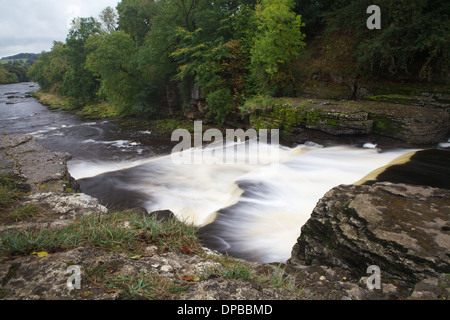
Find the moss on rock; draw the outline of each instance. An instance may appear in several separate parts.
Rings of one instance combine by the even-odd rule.
[[[330,101],[314,99],[305,99],[283,98],[277,99],[271,98],[270,101],[262,102],[260,108],[254,105],[252,111],[249,115],[250,123],[254,129],[280,129],[281,138],[285,138],[296,134],[304,128],[319,130],[334,135],[346,135],[377,134],[397,139],[414,144],[434,144],[444,140],[450,131],[450,113],[444,109],[427,106],[404,105],[396,103],[391,103],[368,101]]]

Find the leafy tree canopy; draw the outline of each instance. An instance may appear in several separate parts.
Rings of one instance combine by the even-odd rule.
[[[351,41],[346,42],[344,63],[352,62],[349,74],[359,74],[364,76],[398,78],[407,76],[421,80],[432,80],[448,74],[450,55],[450,26],[449,22],[450,3],[434,0],[380,0],[376,3],[381,9],[382,29],[370,30],[366,27],[367,7],[373,4],[370,0],[216,0],[121,0],[115,9],[108,7],[101,12],[99,21],[92,17],[75,20],[64,43],[55,43],[51,52],[43,53],[27,74],[45,90],[55,91],[84,103],[100,98],[115,104],[124,114],[143,114],[156,117],[161,104],[176,104],[181,107],[191,106],[192,91],[201,92],[201,98],[206,102],[210,117],[219,124],[254,95],[275,96],[294,96],[302,75],[299,64],[309,54],[303,50],[308,40],[320,41],[324,48],[343,44],[334,40],[343,35]],[[1,79],[18,80],[24,75],[19,68],[10,73],[3,66],[0,70]],[[348,71],[339,64],[340,70]]]

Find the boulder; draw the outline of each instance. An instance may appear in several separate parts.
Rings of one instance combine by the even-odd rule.
[[[450,271],[450,190],[414,185],[380,182],[372,185],[342,185],[332,189],[319,201],[307,223],[302,227],[300,236],[293,249],[289,263],[293,265],[305,265],[320,264],[348,269],[357,274],[364,274],[370,265],[378,265],[382,273],[413,283],[429,278],[435,278]]]

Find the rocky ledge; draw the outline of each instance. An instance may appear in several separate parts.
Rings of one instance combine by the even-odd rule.
[[[13,180],[18,188],[34,193],[47,191],[56,192],[62,192],[66,191],[70,192],[78,190],[78,185],[68,172],[66,163],[72,156],[67,153],[57,153],[49,151],[37,142],[37,139],[29,135],[19,135],[4,135],[0,140],[0,176],[7,176]]]
[[[447,298],[450,293],[450,190],[412,185],[383,182],[371,186],[363,185],[342,185],[331,190],[319,201],[307,223],[301,228],[301,235],[294,247],[289,264],[293,266],[320,265],[343,268],[357,275],[365,273],[370,265],[378,266],[381,271],[383,282],[396,280],[398,284],[421,288],[427,287],[433,290],[426,293],[413,292],[412,297]]]
[[[285,139],[291,141],[301,141],[305,138],[301,135],[305,129],[313,129],[337,136],[374,134],[396,139],[412,144],[423,145],[437,144],[447,138],[450,131],[450,109],[440,108],[427,105],[422,106],[414,105],[401,105],[393,103],[380,103],[369,101],[352,101],[346,100],[338,101],[315,99],[274,98],[271,103],[265,107],[254,105],[252,110],[248,110],[250,124],[254,129],[273,128],[278,128]]]
[[[164,290],[158,292],[154,299],[197,300],[279,300],[404,299],[448,299],[450,291],[449,265],[450,229],[449,219],[450,195],[448,190],[401,184],[377,183],[372,186],[340,186],[327,193],[319,202],[310,219],[306,224],[287,264],[261,264],[236,259],[232,263],[228,257],[204,248],[194,252],[186,248],[165,249],[145,242],[140,256],[100,249],[94,246],[82,245],[69,249],[18,255],[12,255],[0,250],[0,299],[13,300],[31,299],[98,300],[127,299],[139,297],[127,295],[121,288],[135,280],[150,279]],[[4,235],[23,230],[25,235],[34,230],[58,230],[68,226],[76,226],[84,216],[97,219],[113,214],[92,197],[75,192],[76,186],[67,172],[67,155],[56,154],[44,149],[32,137],[12,135],[2,137],[0,152],[2,177],[27,190],[28,194],[21,200],[23,204],[37,204],[44,212],[37,217],[23,222],[0,223],[0,246]],[[83,266],[81,290],[69,290],[67,286],[68,268],[74,265]],[[381,270],[381,289],[368,289],[367,265],[378,265]],[[123,231],[131,226],[125,211],[125,217],[118,229]],[[114,285],[106,285],[106,279],[115,279]],[[177,284],[179,292],[173,293],[172,284]],[[164,219],[168,214],[153,213]],[[226,273],[214,271],[228,268]],[[228,269],[233,264],[238,267]]]

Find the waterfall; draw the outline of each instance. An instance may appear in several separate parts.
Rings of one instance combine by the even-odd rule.
[[[158,156],[134,161],[112,162],[73,161],[68,164],[72,175],[88,188],[92,194],[108,202],[117,194],[128,195],[133,198],[133,203],[143,206],[150,212],[161,210],[170,210],[180,219],[198,227],[206,243],[221,251],[241,257],[263,262],[280,262],[289,258],[302,226],[309,218],[318,200],[328,191],[337,185],[355,183],[377,168],[385,166],[398,157],[412,151],[403,149],[384,151],[375,148],[344,146],[323,147],[317,144],[309,143],[292,148],[275,145],[262,145],[257,142],[251,141],[205,148],[197,148],[181,151],[193,157],[198,154],[223,158],[227,150],[233,150],[234,162],[209,161],[186,163],[174,160],[174,155]],[[270,161],[254,161],[260,156],[261,146],[270,151]],[[241,144],[245,144],[247,148],[236,148]],[[108,190],[109,186],[114,186],[115,192]]]

